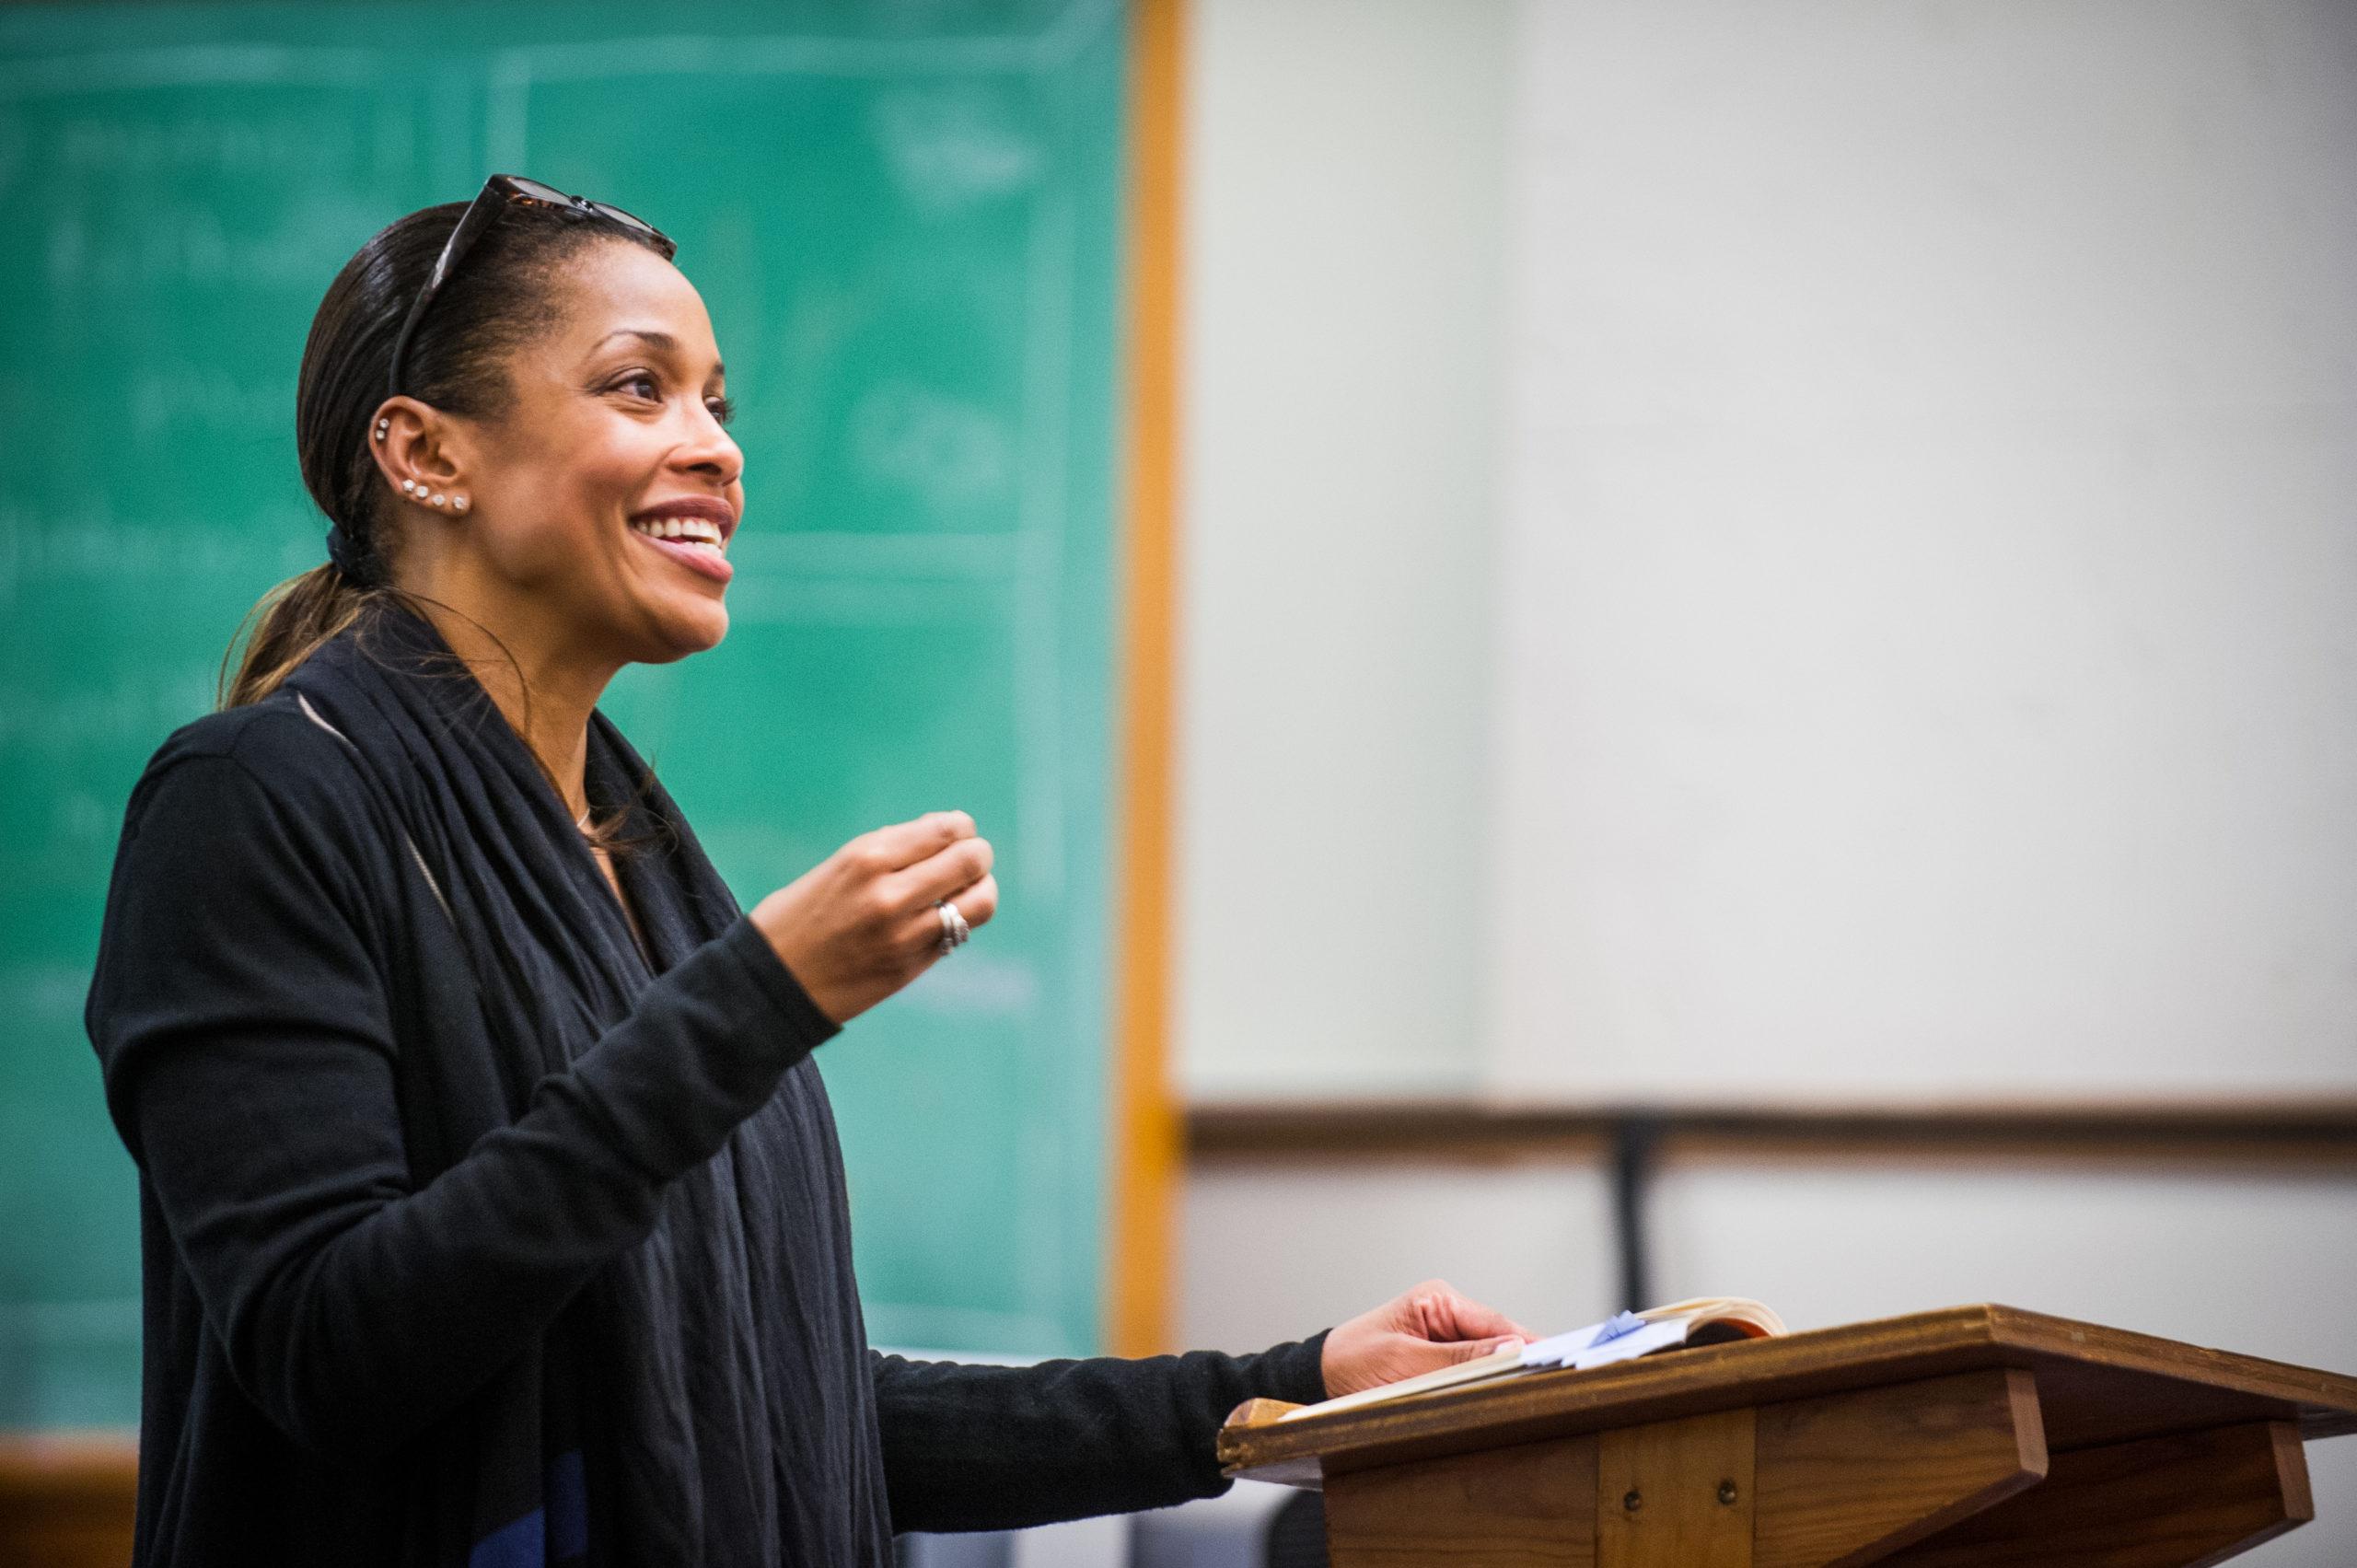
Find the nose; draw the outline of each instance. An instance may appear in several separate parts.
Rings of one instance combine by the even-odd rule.
[[[728,486],[741,478],[743,452],[709,408],[699,402],[692,404],[693,412],[688,415],[687,434],[673,455],[674,464]]]

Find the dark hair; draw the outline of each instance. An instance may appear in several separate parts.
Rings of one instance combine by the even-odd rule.
[[[371,236],[331,281],[311,324],[303,352],[296,391],[296,440],[304,486],[342,539],[339,557],[275,586],[248,612],[225,656],[220,703],[225,709],[261,700],[323,644],[354,624],[375,603],[407,597],[389,583],[384,523],[391,492],[370,450],[369,421],[385,399],[394,338],[469,203],[447,203],[414,211]],[[427,309],[406,352],[403,391],[435,408],[469,418],[496,422],[511,412],[516,396],[506,362],[515,351],[558,323],[563,309],[552,278],[563,263],[595,243],[636,243],[661,253],[652,241],[615,226],[518,205],[507,208],[466,254]]]

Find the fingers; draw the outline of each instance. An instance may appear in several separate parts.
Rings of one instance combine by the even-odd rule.
[[[908,961],[921,969],[943,955],[938,947],[945,930],[939,910],[930,900],[907,916],[898,930],[896,938]],[[995,913],[999,892],[994,877],[986,875],[979,881],[958,891],[949,900],[970,927],[981,927]]]
[[[992,876],[993,852],[964,811],[943,811],[872,830],[850,841],[818,866],[761,900],[750,915],[754,924],[823,1013],[837,1023],[844,1023],[910,983],[941,956],[942,923],[935,901],[954,898],[968,926],[981,925],[994,916],[999,890]]]
[[[951,897],[938,901],[952,904],[970,927],[978,928],[987,923],[995,913],[999,900],[999,891],[994,877],[986,875],[979,880],[953,892]],[[910,929],[935,939],[939,936],[943,923],[936,901],[928,900],[911,912],[907,918]]]
[[[1492,1308],[1460,1296],[1457,1300],[1455,1324],[1460,1337],[1513,1338],[1527,1341],[1537,1337],[1517,1322]]]
[[[1433,1280],[1416,1287],[1401,1297],[1399,1326],[1402,1330],[1430,1341],[1449,1342],[1515,1336],[1528,1340],[1535,1337],[1524,1327],[1496,1310],[1465,1297],[1444,1281]]]
[[[958,893],[948,901],[954,902],[960,915],[973,927],[979,927],[988,923],[996,912],[999,899],[998,886],[993,876],[986,875],[978,882]]]
[[[887,879],[886,895],[905,908],[930,907],[934,902],[958,897],[989,875],[994,863],[994,851],[987,840],[968,835],[954,842],[937,853]],[[969,923],[979,923],[968,912]]]
[[[911,820],[877,829],[853,841],[845,849],[858,858],[870,859],[877,871],[895,872],[926,860],[961,840],[973,838],[976,830],[972,818],[961,809],[930,813]]]
[[[889,962],[906,981],[941,957],[942,922],[939,904],[953,901],[970,928],[985,924],[995,915],[1000,890],[992,871],[995,854],[989,842],[977,835],[972,817],[962,811],[946,811],[881,828],[851,842],[841,853],[841,862],[862,889],[863,901],[884,922],[879,933],[888,946]]]
[[[1527,1336],[1516,1333],[1492,1337],[1469,1342],[1463,1348],[1459,1359],[1471,1360],[1509,1349],[1518,1352],[1528,1342]]]
[[[1441,1368],[1483,1358],[1512,1345],[1518,1352],[1525,1342],[1520,1336],[1492,1337],[1451,1342],[1434,1342],[1403,1335],[1386,1350],[1383,1381],[1395,1381]]]
[[[1488,1355],[1533,1338],[1512,1320],[1464,1297],[1442,1281],[1432,1280],[1335,1327],[1328,1334],[1319,1367],[1329,1395],[1344,1394]]]

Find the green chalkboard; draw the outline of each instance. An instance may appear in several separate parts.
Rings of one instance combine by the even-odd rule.
[[[648,753],[747,904],[865,828],[952,804],[972,810],[999,850],[1004,912],[981,939],[825,1048],[821,1059],[845,1133],[863,1290],[878,1342],[1044,1353],[1089,1351],[1099,1341],[1105,1140],[1117,252],[1125,16],[1107,0],[644,7],[637,6],[123,6],[0,9],[0,1428],[131,1422],[139,1386],[135,1176],[106,1118],[80,1012],[123,802],[145,758],[171,728],[205,710],[225,640],[264,587],[319,560],[322,526],[298,484],[290,429],[296,364],[311,313],[334,271],[374,229],[415,206],[471,196],[489,169],[515,170],[641,212],[680,241],[679,263],[708,301],[737,402],[749,499],[726,644],[678,666],[626,671],[607,708]]]

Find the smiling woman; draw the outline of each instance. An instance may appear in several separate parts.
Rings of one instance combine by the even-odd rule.
[[[391,580],[421,599],[451,605],[483,625],[509,625],[525,605],[541,641],[562,640],[541,658],[588,674],[599,687],[625,663],[668,661],[715,645],[726,632],[725,544],[741,515],[743,455],[724,428],[723,369],[702,298],[672,264],[639,244],[591,243],[553,266],[550,281],[561,310],[546,330],[505,357],[505,413],[495,421],[450,417],[421,398],[390,397],[376,410],[375,465],[389,477],[440,495],[471,494],[477,510],[466,519],[412,502],[392,543]],[[710,545],[684,541],[690,519]],[[634,326],[609,328],[616,316]]]
[[[168,738],[132,795],[86,1016],[117,1130],[141,1169],[145,1350],[137,1558],[142,1563],[886,1563],[894,1530],[1006,1527],[1163,1504],[1222,1490],[1213,1434],[1247,1397],[1306,1401],[1488,1352],[1515,1327],[1434,1283],[1327,1333],[1257,1354],[1059,1361],[1019,1369],[915,1363],[869,1350],[853,1267],[842,1161],[815,1049],[956,948],[998,908],[992,850],[964,811],[942,810],[863,834],[743,913],[675,804],[597,703],[618,669],[710,649],[727,633],[728,548],[743,517],[743,470],[710,317],[659,233],[595,203],[505,200],[412,213],[370,239],[331,285],[304,351],[296,427],[305,482],[331,522],[330,560],[267,598],[223,708]]]
[[[459,637],[483,645],[519,599],[531,599],[537,622],[610,667],[678,657],[716,644],[726,631],[725,547],[742,509],[742,454],[723,428],[733,413],[708,314],[657,232],[552,207],[496,205],[498,176],[472,207],[432,207],[386,228],[355,256],[328,292],[307,345],[298,396],[297,436],[308,486],[331,521],[331,561],[268,598],[227,705],[254,701],[350,618],[366,594],[390,588],[467,623]],[[411,389],[378,399],[363,369],[397,299],[412,297],[384,380]],[[708,526],[710,547],[667,548],[690,517]],[[430,249],[435,259],[424,285],[404,289]],[[652,569],[658,558],[692,568],[691,575]],[[529,688],[531,674],[509,661],[509,679]],[[629,534],[662,543],[645,557]],[[508,651],[477,645],[462,656]]]

